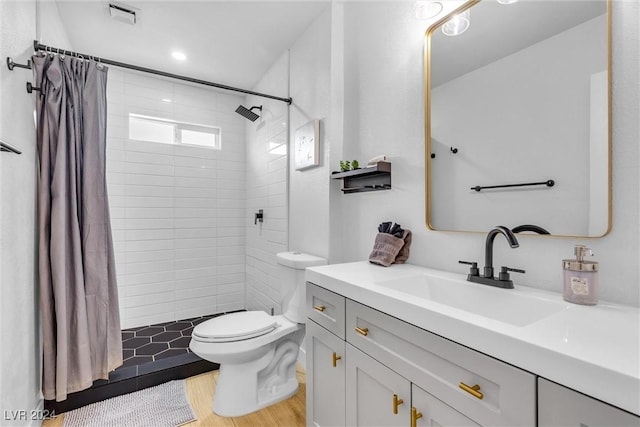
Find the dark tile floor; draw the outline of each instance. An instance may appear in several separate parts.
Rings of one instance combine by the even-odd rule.
[[[211,315],[189,319],[169,322],[122,330],[123,354],[123,365],[119,369],[140,365],[161,360],[167,358],[190,353],[189,346],[192,330],[197,325],[218,315]]]
[[[108,379],[95,381],[91,388],[68,395],[67,400],[60,402],[45,400],[45,408],[58,414],[92,403],[157,385],[171,380],[187,378],[191,376],[217,369],[218,364],[201,359],[188,348],[193,328],[198,324],[224,313],[122,330],[123,350],[123,365],[110,373]]]

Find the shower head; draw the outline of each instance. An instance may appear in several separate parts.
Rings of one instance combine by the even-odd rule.
[[[257,109],[261,111],[262,111],[262,106],[253,106],[249,109],[248,109],[242,105],[241,105],[234,111],[237,113],[248,119],[253,122],[258,118],[260,117],[260,116],[252,111],[252,110]]]

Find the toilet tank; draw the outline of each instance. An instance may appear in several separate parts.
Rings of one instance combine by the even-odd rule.
[[[305,299],[306,295],[305,276],[305,268],[327,264],[327,260],[316,256],[298,252],[282,252],[277,254],[277,261],[279,265],[281,284],[281,296],[282,312],[285,317],[290,320],[297,323],[306,323]]]

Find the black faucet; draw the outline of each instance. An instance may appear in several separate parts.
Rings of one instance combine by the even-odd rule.
[[[502,226],[496,226],[488,232],[485,243],[485,259],[484,274],[480,275],[477,267],[477,263],[473,262],[459,261],[459,263],[472,265],[467,279],[468,281],[504,288],[512,289],[514,286],[512,280],[510,280],[509,272],[525,273],[525,270],[516,269],[502,266],[498,278],[494,278],[493,257],[493,245],[495,238],[498,234],[502,234],[507,240],[511,248],[518,248],[519,244],[515,235],[509,228]]]

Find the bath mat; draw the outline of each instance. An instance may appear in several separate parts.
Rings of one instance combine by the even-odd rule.
[[[82,407],[64,414],[63,427],[83,427],[87,426],[104,427],[136,427],[140,426],[167,427],[175,427],[197,419],[187,398],[185,380],[177,380],[128,394],[119,396]]]

